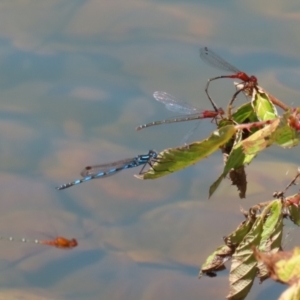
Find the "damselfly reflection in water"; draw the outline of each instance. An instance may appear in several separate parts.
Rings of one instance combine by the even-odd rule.
[[[168,110],[179,113],[189,115],[187,116],[180,116],[175,118],[158,121],[151,122],[146,124],[140,125],[135,129],[138,130],[152,126],[164,124],[194,120],[205,119],[209,118],[213,120],[212,121],[224,115],[224,112],[222,108],[220,108],[213,110],[203,110],[192,106],[188,104],[177,99],[171,95],[165,92],[157,91],[152,95],[157,101],[165,105]]]
[[[73,238],[72,239],[68,239],[60,236],[57,237],[52,240],[42,240],[36,239],[16,238],[11,236],[9,237],[4,236],[0,236],[0,240],[3,240],[13,242],[29,243],[46,245],[61,249],[70,249],[75,248],[78,244],[77,240]]]
[[[115,174],[120,171],[144,165],[139,174],[142,174],[145,167],[148,163],[151,168],[151,162],[157,158],[158,154],[154,150],[150,150],[147,154],[142,155],[138,155],[135,157],[121,160],[105,164],[88,166],[84,168],[84,170],[79,174],[84,178],[78,179],[74,181],[69,183],[63,184],[55,189],[61,190],[93,179],[107,177]]]

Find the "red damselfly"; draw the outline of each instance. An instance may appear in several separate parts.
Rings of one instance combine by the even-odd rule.
[[[205,91],[209,99],[213,106],[215,105],[208,92],[208,88],[211,81],[222,78],[238,79],[242,81],[241,87],[235,92],[229,104],[228,109],[228,118],[232,117],[231,116],[231,108],[232,104],[237,96],[240,92],[244,91],[247,96],[251,95],[253,88],[260,89],[268,94],[269,97],[273,104],[276,105],[286,111],[290,108],[275,97],[268,93],[262,88],[258,86],[257,79],[254,75],[250,76],[243,72],[238,69],[226,61],[214,52],[206,47],[200,49],[200,55],[201,59],[209,65],[228,72],[233,73],[232,75],[223,75],[212,78],[209,79],[205,87]]]
[[[231,108],[232,104],[239,93],[245,90],[251,90],[257,86],[257,79],[254,75],[250,76],[243,72],[238,69],[226,61],[214,52],[208,48],[206,47],[200,49],[200,56],[203,61],[212,66],[225,71],[233,73],[232,75],[223,75],[212,78],[209,79],[205,87],[205,91],[212,105],[214,105],[214,103],[210,96],[208,92],[208,88],[211,81],[218,79],[224,78],[237,79],[241,80],[243,82],[243,86],[235,92],[229,104],[229,108]]]
[[[152,126],[164,124],[194,120],[205,119],[209,118],[213,120],[212,121],[224,115],[224,112],[222,108],[216,108],[216,110],[203,110],[192,106],[188,104],[177,99],[171,95],[165,92],[159,91],[155,91],[153,96],[157,101],[165,105],[166,108],[170,111],[188,115],[189,116],[181,116],[169,119],[158,121],[151,122],[146,124],[140,125],[135,129],[138,130]]]
[[[10,236],[11,237],[0,236],[0,240],[4,240],[13,242],[17,242],[30,243],[47,245],[52,246],[56,248],[65,249],[71,249],[77,246],[78,244],[77,240],[73,238],[72,239],[68,239],[60,236],[55,238],[52,240],[47,240],[31,239],[21,238],[17,238]]]

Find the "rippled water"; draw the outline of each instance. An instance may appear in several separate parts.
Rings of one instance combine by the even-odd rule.
[[[239,68],[257,76],[261,85],[286,103],[299,106],[299,90],[295,85],[299,60],[299,14],[291,0],[285,2],[284,6],[273,1],[255,1],[239,3],[232,1],[128,1],[5,1],[0,4],[0,178],[1,200],[0,235],[44,239],[52,239],[59,235],[78,238],[79,246],[72,250],[60,250],[48,246],[0,241],[0,272],[1,297],[13,299],[20,295],[32,299],[224,299],[228,291],[227,271],[214,279],[207,278],[197,279],[199,267],[209,253],[222,242],[222,237],[232,231],[242,219],[239,209],[240,203],[246,208],[258,202],[270,199],[272,192],[285,186],[288,181],[287,170],[293,175],[298,162],[298,148],[287,151],[272,147],[247,169],[249,186],[246,200],[239,201],[235,188],[226,180],[211,200],[207,200],[208,188],[218,176],[222,168],[222,156],[218,153],[198,164],[178,173],[153,181],[140,181],[132,175],[139,173],[139,168],[123,171],[114,176],[84,183],[63,191],[54,190],[57,185],[77,179],[83,166],[108,162],[147,153],[149,149],[159,150],[179,145],[184,135],[195,126],[195,122],[159,126],[136,132],[135,128],[138,124],[174,116],[152,98],[154,90],[163,90],[202,109],[212,109],[203,91],[208,78],[221,74],[203,63],[199,57],[199,47],[208,46]],[[220,106],[225,106],[234,90],[231,80],[211,84],[212,96]],[[247,299],[276,298],[283,288],[270,281],[254,288]],[[191,140],[204,139],[214,127],[209,121],[202,121]],[[241,96],[238,103],[245,100]]]

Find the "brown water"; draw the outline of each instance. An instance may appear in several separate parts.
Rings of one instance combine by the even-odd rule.
[[[224,299],[228,292],[227,271],[216,278],[197,279],[199,267],[211,251],[222,243],[222,237],[232,231],[242,219],[239,209],[241,203],[245,209],[255,203],[271,199],[272,191],[282,189],[289,180],[286,170],[293,174],[297,167],[298,148],[288,151],[272,147],[247,169],[249,186],[246,200],[239,200],[235,188],[226,180],[211,200],[207,201],[208,189],[222,170],[222,158],[220,152],[186,170],[155,181],[142,181],[133,177],[140,169],[127,170],[109,178],[90,181],[63,191],[54,190],[57,185],[80,178],[79,173],[86,165],[104,163],[178,145],[195,123],[165,125],[136,132],[135,127],[139,124],[174,116],[151,97],[155,90],[162,90],[203,109],[212,109],[203,91],[208,78],[222,74],[204,64],[199,57],[199,47],[208,46],[239,68],[258,77],[259,84],[285,102],[297,106],[300,92],[289,81],[294,82],[299,61],[300,40],[296,39],[299,26],[299,14],[290,0],[282,7],[280,3],[255,1],[250,2],[216,1],[212,4],[206,1],[28,1],[8,1],[0,3],[0,188],[1,192],[0,235],[45,239],[53,238],[58,235],[78,239],[79,247],[66,251],[45,246],[0,241],[0,283],[3,297],[22,295],[30,299],[164,299]],[[231,80],[211,83],[212,98],[221,106],[225,106],[234,90]],[[270,281],[255,287],[247,299],[277,298],[283,288]],[[205,138],[214,127],[209,121],[202,121],[192,140]]]

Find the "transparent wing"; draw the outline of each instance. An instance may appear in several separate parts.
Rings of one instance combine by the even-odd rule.
[[[241,72],[241,71],[226,61],[214,52],[208,48],[206,47],[202,48],[200,48],[200,58],[209,65],[218,69],[229,72],[233,73],[237,73]]]
[[[104,173],[106,177],[124,169],[133,162],[135,161],[135,158],[128,158],[130,159],[125,159],[110,163],[97,165],[88,166],[83,169],[80,174],[82,177],[93,176],[97,175],[98,174]]]
[[[182,114],[194,114],[201,113],[203,110],[200,109],[192,106],[185,102],[183,102],[177,99],[171,95],[165,92],[160,91],[156,91],[155,93],[154,91],[153,97],[159,102],[165,105],[166,108],[170,111]]]

